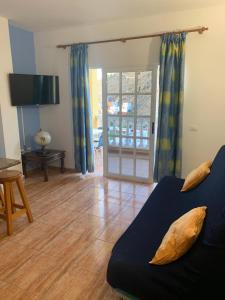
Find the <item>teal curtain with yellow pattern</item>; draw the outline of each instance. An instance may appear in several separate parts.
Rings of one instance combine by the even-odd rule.
[[[185,47],[186,33],[181,33],[179,34],[166,34],[162,36],[160,54],[160,67],[159,90],[158,128],[156,150],[154,173],[154,181],[158,182],[163,177],[167,175],[181,177],[182,133],[182,112],[184,89],[184,73],[185,51]]]
[[[73,108],[73,117],[74,139],[74,148],[75,166],[75,170],[84,174],[87,172],[94,172],[94,155],[92,133],[90,94],[89,85],[89,78],[88,55],[88,46],[84,44],[79,44],[71,47],[70,63],[71,79],[71,88]]]

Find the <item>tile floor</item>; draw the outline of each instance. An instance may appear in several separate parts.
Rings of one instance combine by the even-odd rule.
[[[26,180],[26,188],[29,198],[35,223],[29,224],[26,218],[22,217],[14,222],[14,234],[10,237],[6,237],[6,230],[4,221],[0,220],[0,299],[9,300],[61,299],[70,300],[97,300],[104,300],[119,299],[106,282],[105,277],[108,261],[113,245],[119,237],[126,229],[138,213],[153,189],[154,185],[145,185],[106,179],[100,176],[90,176],[84,177],[68,172],[59,175],[58,170],[50,169],[49,183],[42,182],[42,175],[38,172],[33,173],[31,177]]]

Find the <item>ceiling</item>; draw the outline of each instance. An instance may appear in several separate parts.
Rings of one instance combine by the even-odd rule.
[[[0,15],[7,18],[17,25],[25,29],[33,31],[51,30],[66,27],[79,25],[90,24],[119,19],[127,19],[135,17],[142,17],[154,14],[174,11],[198,8],[225,3],[225,0],[0,0]]]

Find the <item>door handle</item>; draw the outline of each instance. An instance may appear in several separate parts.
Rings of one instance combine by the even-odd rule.
[[[155,122],[152,122],[152,135],[154,135],[155,129]]]

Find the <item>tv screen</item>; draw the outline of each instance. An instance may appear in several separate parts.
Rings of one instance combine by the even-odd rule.
[[[9,79],[11,99],[11,104],[14,106],[36,105],[53,104],[59,104],[59,81],[58,76],[40,75],[35,75],[13,74],[9,74]]]

